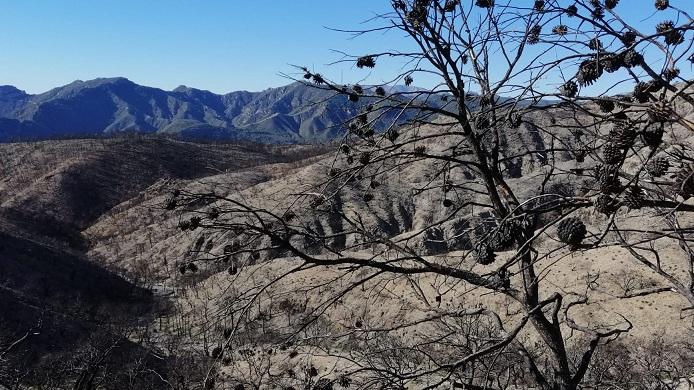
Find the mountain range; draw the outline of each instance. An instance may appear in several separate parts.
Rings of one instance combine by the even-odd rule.
[[[311,143],[333,139],[344,131],[341,125],[369,103],[366,98],[352,104],[345,96],[339,96],[332,92],[297,83],[258,92],[237,91],[222,95],[203,90],[182,86],[170,91],[139,85],[125,78],[100,78],[88,81],[76,81],[41,94],[31,95],[13,86],[0,86],[0,142],[78,137],[110,136],[125,132],[165,134],[185,139],[230,140],[249,140],[266,143]],[[380,118],[380,125],[384,125],[389,118]]]

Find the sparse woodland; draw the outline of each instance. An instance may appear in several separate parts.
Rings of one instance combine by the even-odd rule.
[[[376,27],[344,32],[358,36],[405,34],[416,50],[394,47],[386,52],[344,56],[355,65],[355,80],[383,61],[402,61],[402,71],[381,85],[339,84],[321,75],[320,70],[299,67],[298,80],[364,105],[364,111],[344,125],[346,135],[318,177],[295,185],[268,201],[271,190],[230,194],[223,191],[175,191],[163,206],[180,217],[179,230],[208,234],[193,251],[198,254],[178,261],[181,278],[224,267],[229,272],[211,277],[218,298],[211,313],[206,310],[201,332],[216,342],[203,386],[207,388],[296,388],[481,389],[674,388],[694,378],[694,358],[691,327],[694,304],[694,254],[691,247],[694,182],[692,66],[694,25],[688,1],[638,1],[639,12],[621,12],[635,3],[622,0],[473,1],[393,0],[391,11],[373,18]],[[635,325],[643,315],[629,302],[664,294],[680,316],[666,327],[688,337],[633,342],[649,330]],[[393,206],[397,197],[410,197],[427,210],[393,211],[408,217],[393,223],[376,211]],[[371,124],[392,113],[411,119],[377,132]],[[398,88],[394,85],[415,85],[425,75],[438,83],[430,89]],[[603,271],[565,276],[586,263],[603,264]],[[613,305],[608,315],[598,315],[600,305]],[[560,285],[561,275],[573,281],[570,287]]]
[[[389,36],[406,37],[407,47],[390,47],[381,52],[341,53],[338,62],[352,66],[352,84],[331,80],[327,69],[296,66],[286,76],[322,93],[311,94],[357,115],[330,133],[345,134],[332,145],[212,145],[144,137],[0,144],[0,389],[319,389],[686,389],[694,387],[694,140],[694,22],[690,0],[393,0],[387,13],[376,15],[354,29],[339,30],[348,38],[389,41]],[[379,71],[386,63],[398,64],[393,75]]]

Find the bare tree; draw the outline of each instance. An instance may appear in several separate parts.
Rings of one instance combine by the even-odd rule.
[[[694,194],[694,155],[687,139],[694,129],[692,84],[678,68],[694,56],[691,15],[666,0],[659,0],[631,20],[621,16],[619,0],[461,1],[411,0],[392,2],[392,11],[374,17],[375,28],[348,32],[358,36],[383,33],[404,34],[415,48],[344,57],[361,69],[376,67],[380,61],[400,60],[403,70],[379,85],[342,85],[302,66],[303,82],[349,100],[362,111],[345,126],[345,136],[325,175],[273,202],[216,193],[175,194],[165,206],[189,211],[179,226],[183,230],[205,229],[230,233],[223,248],[180,264],[181,273],[198,271],[198,264],[225,262],[233,279],[220,320],[227,323],[223,348],[230,352],[254,339],[253,330],[271,320],[279,285],[303,273],[327,270],[325,278],[290,291],[311,301],[298,321],[273,330],[280,345],[303,345],[311,354],[337,357],[345,362],[352,379],[364,386],[435,388],[449,382],[460,388],[491,389],[531,385],[546,389],[576,389],[585,381],[597,349],[633,328],[627,315],[617,324],[582,323],[571,314],[588,303],[593,282],[587,277],[584,290],[567,292],[546,283],[547,276],[573,254],[622,246],[635,261],[660,275],[663,286],[635,293],[625,289],[625,298],[674,290],[694,305],[694,253],[690,247],[692,205],[684,202]],[[397,282],[408,286],[425,309],[395,324],[373,324],[353,318],[341,327],[323,321],[347,295],[381,294]],[[407,188],[415,202],[441,209],[423,220],[409,221],[404,232],[381,220],[373,204],[393,206],[389,197]],[[676,245],[683,254],[666,267],[657,253],[662,245]],[[234,277],[246,266],[256,275],[263,266],[275,267],[249,285]],[[428,89],[408,88],[419,77],[436,80]],[[214,204],[214,211],[199,209],[201,199]],[[334,351],[335,339],[353,346]],[[651,13],[649,30],[638,28]],[[591,385],[599,387],[598,376],[590,374]],[[415,184],[407,181],[415,175],[423,176]],[[526,365],[522,372],[516,367],[519,359]]]

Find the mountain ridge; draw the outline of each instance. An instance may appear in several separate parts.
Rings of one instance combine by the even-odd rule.
[[[123,77],[115,77],[73,82],[39,94],[29,94],[13,86],[0,86],[0,142],[51,139],[57,138],[107,136],[125,132],[164,134],[186,139],[227,140],[248,140],[266,143],[312,143],[332,140],[343,133],[342,125],[358,113],[370,101],[367,97],[355,103],[333,92],[296,82],[278,88],[269,88],[259,92],[237,91],[221,94],[182,85],[170,91],[137,84]]]

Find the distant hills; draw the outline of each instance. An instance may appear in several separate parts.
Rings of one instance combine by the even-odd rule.
[[[203,90],[182,86],[170,91],[139,85],[125,78],[101,78],[88,81],[78,81],[33,96],[13,86],[0,86],[0,142],[78,137],[109,136],[127,132],[164,134],[186,139],[225,140],[249,140],[266,143],[307,143],[331,140],[344,132],[342,124],[357,114],[364,105],[370,103],[363,99],[357,103],[349,102],[346,97],[298,83],[257,92],[238,91],[222,95]],[[376,126],[385,125],[391,118],[384,116]]]

